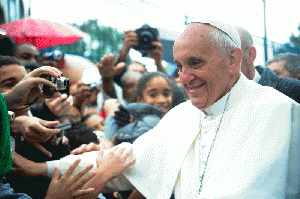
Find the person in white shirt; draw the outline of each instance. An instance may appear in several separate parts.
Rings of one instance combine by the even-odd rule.
[[[127,190],[132,188],[132,184],[144,197],[152,199],[162,199],[169,198],[173,192],[176,198],[273,198],[299,198],[299,189],[300,185],[299,174],[300,163],[299,159],[300,105],[293,100],[272,88],[262,86],[246,78],[241,72],[240,67],[243,54],[239,36],[235,29],[230,26],[218,21],[204,21],[189,24],[175,41],[173,50],[175,62],[179,69],[179,76],[183,86],[190,100],[177,106],[168,112],[156,127],[137,139],[133,144],[122,144],[132,149],[137,162],[107,184],[106,189]],[[52,176],[54,164],[59,166],[61,171],[74,160],[70,156],[54,162],[47,162],[48,175]],[[98,152],[90,152],[81,155],[82,162],[94,162],[97,156]],[[101,178],[93,178],[90,183],[90,187],[103,186]]]

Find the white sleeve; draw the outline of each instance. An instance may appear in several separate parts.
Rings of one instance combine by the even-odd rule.
[[[48,173],[47,173],[49,178],[51,178],[54,173],[55,168],[56,166],[58,167],[60,172],[60,177],[64,174],[74,161],[80,158],[82,160],[81,161],[75,170],[75,174],[76,173],[84,168],[90,164],[93,164],[94,166],[88,173],[95,171],[97,168],[96,160],[98,153],[98,151],[94,151],[78,155],[69,155],[59,160],[51,161],[46,162],[47,166]],[[122,174],[110,181],[104,189],[103,192],[105,193],[109,193],[115,191],[124,191],[133,190],[134,188],[130,182],[129,182]]]

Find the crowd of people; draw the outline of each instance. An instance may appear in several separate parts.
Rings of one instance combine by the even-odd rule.
[[[0,198],[130,198],[254,198],[300,198],[299,160],[300,122],[300,55],[289,53],[278,54],[264,66],[255,66],[256,50],[250,33],[242,27],[232,27],[221,22],[206,21],[189,24],[175,41],[173,51],[178,73],[171,77],[167,75],[162,63],[163,57],[163,47],[159,36],[152,44],[156,48],[142,52],[153,59],[157,68],[156,72],[148,72],[145,65],[137,61],[128,61],[129,51],[139,44],[138,35],[134,30],[125,31],[122,47],[117,54],[104,55],[99,62],[89,67],[98,72],[101,79],[92,79],[87,83],[82,77],[84,72],[63,64],[64,60],[60,61],[45,59],[47,55],[41,55],[35,46],[29,43],[15,44],[11,38],[3,36],[0,42],[0,95],[6,101],[1,112],[12,111],[16,116],[9,121],[11,165],[2,176],[0,183]],[[66,77],[70,80],[65,88],[60,89],[57,80],[67,81]],[[50,93],[44,92],[46,86],[54,91]],[[2,135],[5,129],[2,124]],[[8,117],[0,120],[7,121]],[[53,79],[46,79],[50,75]]]

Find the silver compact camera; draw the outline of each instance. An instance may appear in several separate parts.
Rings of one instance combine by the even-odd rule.
[[[43,90],[44,93],[50,95],[54,93],[55,92],[66,93],[69,97],[69,78],[63,77],[58,78],[54,78],[49,75],[46,75],[46,79],[50,81],[57,86],[57,89],[53,89],[49,87],[51,86],[44,85]]]

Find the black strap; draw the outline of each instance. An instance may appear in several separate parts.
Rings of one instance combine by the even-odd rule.
[[[12,111],[19,111],[27,108],[34,104],[36,101],[37,103],[37,99],[38,100],[42,97],[43,93],[41,93],[43,92],[39,93],[39,95],[31,102],[27,104],[23,104],[25,105],[26,105],[26,106],[20,109],[9,109]]]

